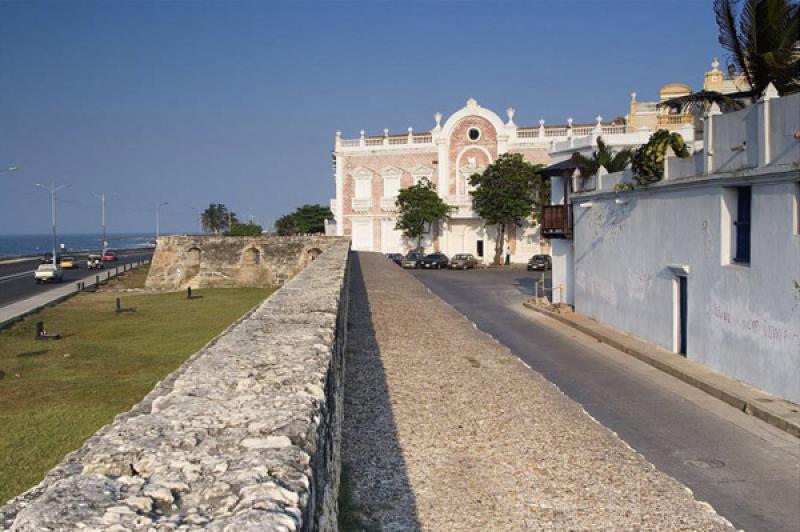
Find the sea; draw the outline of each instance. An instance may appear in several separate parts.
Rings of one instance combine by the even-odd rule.
[[[52,250],[52,239],[51,234],[7,235],[0,234],[0,258],[28,256],[36,256]],[[56,244],[60,251],[63,247],[63,253],[90,251],[97,251],[102,249],[102,234],[57,234]],[[152,233],[109,234],[107,234],[108,249],[116,250],[123,249],[132,249],[153,247],[155,238]]]

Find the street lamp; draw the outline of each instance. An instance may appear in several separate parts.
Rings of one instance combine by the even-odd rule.
[[[106,224],[105,222],[106,218],[105,214],[106,194],[104,193],[92,193],[92,195],[101,199],[101,203],[102,207],[101,212],[102,240],[102,253],[104,256],[107,249]],[[112,195],[117,195],[117,193],[112,193]]]
[[[51,191],[51,211],[52,233],[52,250],[53,266],[57,267],[56,250],[56,192],[70,185],[64,184],[57,187],[54,181],[49,187],[37,183],[35,186]]]
[[[162,202],[157,205],[156,216],[156,240],[159,238],[160,234],[160,207],[166,205],[168,205],[168,202]]]

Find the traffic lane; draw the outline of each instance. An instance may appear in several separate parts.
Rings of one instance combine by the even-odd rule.
[[[0,264],[0,279],[8,276],[31,271],[36,269],[41,261],[37,258],[28,259],[11,262]]]
[[[34,273],[17,278],[0,281],[0,307],[38,294],[46,292],[59,285],[58,283],[50,284],[37,284],[34,279]],[[119,260],[115,262],[105,262],[105,270],[111,268],[150,258],[152,254],[152,250],[145,251],[123,252],[118,253]],[[95,272],[102,277],[105,276],[104,270],[88,270],[83,260],[80,268],[64,270],[64,279],[61,284],[77,281]],[[34,267],[38,267],[38,260]]]
[[[800,522],[800,441],[703,393],[699,390],[564,325],[524,309],[520,304],[529,296],[519,287],[527,285],[519,272],[480,272],[459,276],[457,272],[417,272],[413,274],[434,292],[487,332],[509,347],[513,353],[579,403],[599,422],[612,430],[661,470],[682,482],[737,526],[750,530],[798,530]]]

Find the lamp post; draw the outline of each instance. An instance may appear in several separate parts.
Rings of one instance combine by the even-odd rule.
[[[52,238],[52,254],[53,266],[57,267],[56,248],[56,192],[70,185],[66,184],[56,186],[54,181],[49,187],[37,183],[35,186],[51,191],[51,216]]]
[[[105,206],[106,204],[106,193],[93,193],[92,195],[101,199],[101,206],[102,204],[101,213],[102,239],[102,254],[104,255],[107,249],[106,222]]]
[[[156,240],[159,238],[160,234],[160,207],[166,205],[168,205],[168,202],[162,202],[157,205],[156,216]]]

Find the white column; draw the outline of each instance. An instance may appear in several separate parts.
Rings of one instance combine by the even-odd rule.
[[[713,117],[722,114],[719,107],[716,103],[713,103],[708,111],[704,116],[704,129],[703,133],[704,147],[704,175],[709,175],[713,173],[714,161],[714,148]]]
[[[335,180],[336,184],[336,211],[334,212],[337,228],[336,227],[337,236],[343,236],[344,226],[343,202],[344,174],[345,159],[341,153],[335,151],[334,155],[336,168]]]
[[[760,110],[760,115],[762,123],[759,129],[759,144],[761,148],[759,151],[759,166],[766,166],[772,162],[771,135],[771,122],[770,118],[771,112],[771,100],[778,98],[779,96],[778,92],[771,82],[764,91],[759,102]]]

